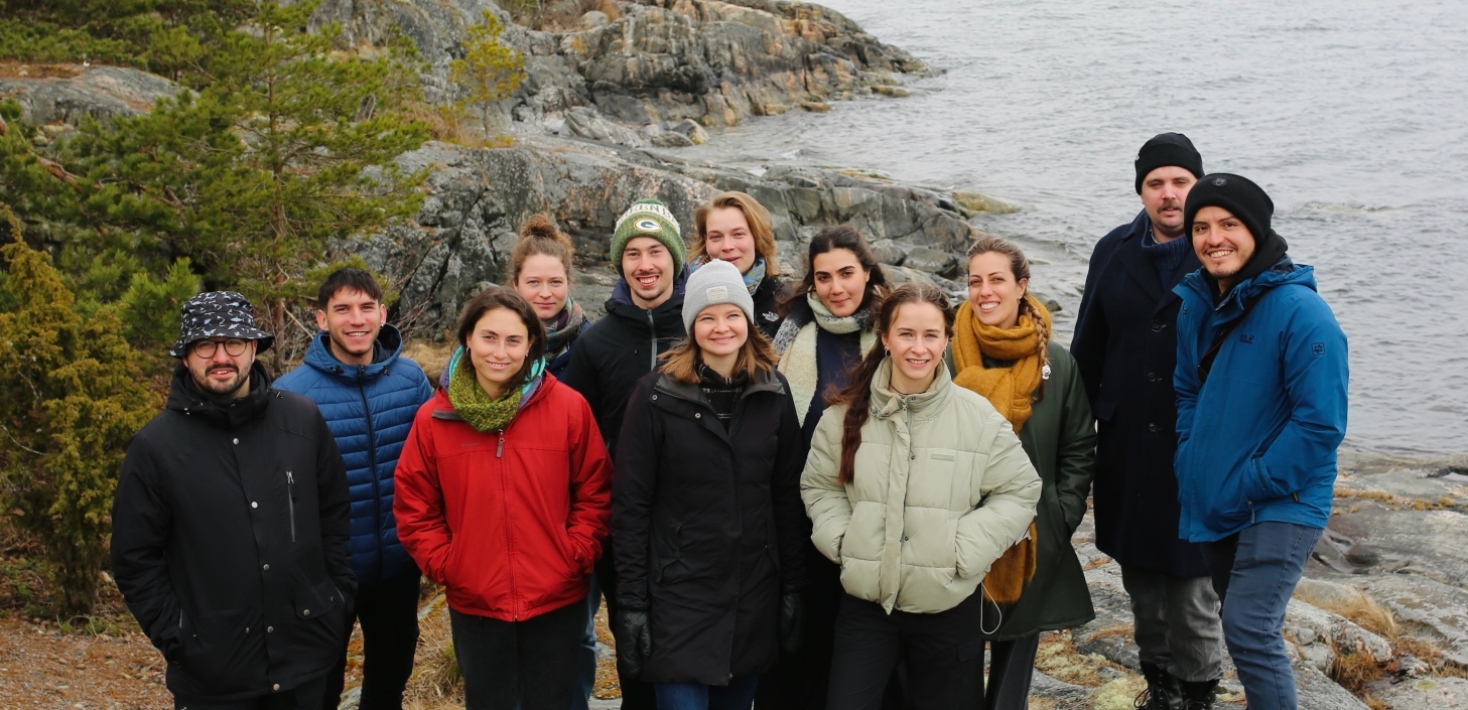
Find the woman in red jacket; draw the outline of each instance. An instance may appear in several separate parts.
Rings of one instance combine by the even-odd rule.
[[[544,371],[544,330],[529,303],[511,289],[492,288],[470,300],[459,319],[456,337],[465,354],[451,365],[448,385],[419,410],[396,469],[395,513],[400,540],[428,578],[446,588],[454,645],[469,709],[566,710],[577,688],[576,655],[585,621],[586,578],[601,552],[610,513],[610,469],[605,447],[585,399]]]

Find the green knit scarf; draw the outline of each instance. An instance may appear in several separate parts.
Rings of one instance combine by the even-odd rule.
[[[491,398],[478,383],[473,371],[466,357],[459,366],[452,368],[447,395],[455,410],[463,420],[479,432],[503,430],[510,422],[518,411],[523,395],[522,388],[517,388],[498,399]]]

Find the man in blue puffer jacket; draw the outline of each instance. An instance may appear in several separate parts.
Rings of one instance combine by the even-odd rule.
[[[347,616],[347,638],[354,619],[361,619],[364,641],[363,682],[360,709],[401,708],[403,691],[411,673],[418,634],[417,609],[420,572],[399,542],[393,513],[394,469],[418,408],[433,395],[432,385],[418,364],[401,355],[402,341],[399,331],[387,323],[381,288],[371,273],[349,266],[332,273],[319,288],[317,320],[321,331],[311,344],[303,365],[281,377],[274,386],[309,397],[317,404],[342,452],[351,497],[350,538],[351,566],[360,583],[354,613]],[[344,645],[337,665],[329,674],[325,708],[336,708],[342,690],[346,658]]]
[[[1175,374],[1179,444],[1175,464],[1181,508],[1180,537],[1201,543],[1222,608],[1223,633],[1251,709],[1296,708],[1296,690],[1282,634],[1286,605],[1331,511],[1337,448],[1345,434],[1347,414],[1348,358],[1346,339],[1331,310],[1317,292],[1312,267],[1292,263],[1284,240],[1269,227],[1274,204],[1259,186],[1238,175],[1215,173],[1199,179],[1185,202],[1185,231],[1202,266],[1174,289],[1183,300],[1178,319],[1178,356]]]

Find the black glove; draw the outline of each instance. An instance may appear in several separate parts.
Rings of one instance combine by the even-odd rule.
[[[778,635],[781,649],[787,655],[796,653],[802,645],[805,631],[805,602],[802,592],[786,592],[781,596],[778,624]]]
[[[652,644],[649,613],[646,608],[632,607],[620,607],[614,615],[613,624],[614,635],[617,642],[617,654],[620,671],[624,671],[629,677],[636,678],[641,676],[644,663],[651,655]]]

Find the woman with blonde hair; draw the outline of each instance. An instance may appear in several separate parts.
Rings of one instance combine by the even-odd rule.
[[[695,210],[696,240],[690,251],[690,264],[695,268],[713,260],[728,261],[736,266],[754,303],[754,323],[767,338],[773,338],[782,323],[777,302],[784,289],[780,274],[771,217],[767,209],[747,193],[728,191],[716,195]]]
[[[1010,425],[986,399],[954,384],[942,362],[955,319],[945,294],[930,283],[906,283],[882,302],[877,325],[881,348],[870,351],[818,425],[801,482],[801,492],[813,527],[812,540],[822,555],[839,564],[842,589],[827,703],[832,710],[876,710],[892,670],[900,662],[907,664],[906,707],[921,710],[977,707],[983,698],[983,602],[980,587],[991,564],[1027,532],[1042,485]]]
[[[951,350],[954,384],[984,396],[1010,424],[1044,484],[1030,539],[1008,551],[991,569],[984,587],[1000,621],[985,629],[991,657],[984,707],[988,710],[1026,708],[1040,632],[1078,627],[1095,617],[1083,570],[1070,540],[1085,513],[1094,470],[1095,424],[1081,377],[1069,352],[1050,340],[1053,325],[1047,309],[1029,292],[1030,264],[1019,246],[1001,238],[982,238],[967,253],[968,299],[958,308]]]

